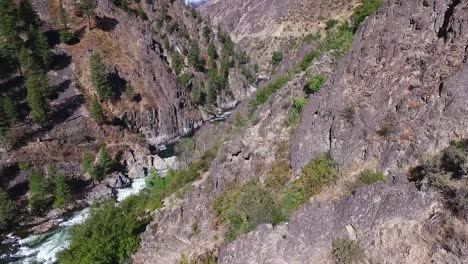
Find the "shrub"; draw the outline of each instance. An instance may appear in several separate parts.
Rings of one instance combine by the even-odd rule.
[[[314,195],[319,193],[323,187],[330,183],[334,182],[337,178],[338,174],[333,159],[327,154],[321,154],[316,158],[305,165],[302,170],[302,176],[300,180],[303,184],[306,197],[311,197]]]
[[[339,264],[355,264],[360,263],[364,260],[365,256],[365,252],[357,242],[347,239],[339,239],[332,242],[332,253],[336,263]]]
[[[272,192],[255,181],[250,181],[237,189],[233,189],[229,190],[217,197],[214,203],[213,208],[216,213],[223,224],[227,225],[227,230],[225,236],[225,241],[231,241],[241,235],[251,231],[260,224],[267,223],[277,224],[281,222],[283,218],[280,208],[277,203]]]
[[[300,64],[300,69],[304,70],[303,71],[307,70],[313,60],[317,58],[320,54],[320,52],[318,51],[313,51],[309,53],[302,59],[302,60]]]
[[[1,190],[0,191],[0,231],[5,229],[10,226],[15,217],[14,206],[10,199],[8,197],[6,193]]]
[[[343,117],[347,123],[351,125],[354,125],[355,109],[351,106],[345,106],[341,112],[342,119]]]
[[[318,42],[321,38],[321,34],[317,32],[318,33],[311,33],[304,36],[303,41],[307,43]]]
[[[286,184],[292,174],[292,171],[289,162],[286,160],[278,160],[273,163],[270,169],[267,173],[267,178],[265,182],[266,187],[273,190],[278,191],[282,190]]]
[[[121,205],[116,205],[113,201],[108,201],[93,207],[87,220],[82,224],[73,226],[70,231],[71,243],[69,248],[59,253],[58,258],[60,263],[68,264],[95,263],[124,263],[133,251],[138,247],[140,239],[139,235],[143,230],[146,223],[138,217],[134,204],[127,205],[128,202]],[[133,202],[136,200],[129,200]]]
[[[293,101],[288,113],[288,118],[287,123],[289,127],[295,127],[299,124],[300,118],[300,112],[301,114],[303,108],[307,103],[307,98],[301,97],[295,97],[294,96]]]
[[[319,74],[318,75],[314,75],[307,83],[307,89],[308,93],[315,93],[319,92],[326,80],[326,76]]]
[[[274,51],[272,55],[271,63],[274,67],[278,66],[283,59],[283,53],[279,51]]]
[[[353,38],[353,33],[352,29],[347,26],[349,25],[343,24],[328,31],[325,39],[320,42],[319,47],[320,52],[331,52],[335,57],[339,58],[346,54],[350,50]]]
[[[329,19],[326,23],[326,27],[325,30],[327,30],[327,31],[334,28],[339,22],[337,20],[333,19]]]
[[[217,262],[217,260],[215,256],[211,253],[206,253],[204,254],[190,259],[185,256],[185,255],[180,258],[180,260],[178,260],[177,264],[216,264]]]
[[[367,170],[369,169],[362,171],[359,177],[359,180],[365,184],[369,185],[384,180],[384,175],[383,173],[379,171],[377,171]]]
[[[366,17],[372,14],[382,5],[383,1],[381,0],[363,0],[361,5],[358,6],[354,11],[351,17],[351,27],[353,31],[356,31],[361,23],[365,20]]]
[[[302,170],[301,177],[289,186],[284,195],[283,208],[284,212],[289,215],[291,213],[296,210],[311,197],[319,193],[322,189],[322,188],[335,181],[338,175],[334,161],[328,154],[322,154],[305,165]]]
[[[273,80],[271,83],[264,87],[259,89],[250,101],[249,104],[249,108],[251,112],[255,111],[256,109],[267,101],[272,94],[273,94],[286,84],[290,79],[290,77],[286,75],[282,75]]]
[[[248,120],[243,113],[237,112],[234,118],[234,127],[238,129],[239,129],[247,125]]]

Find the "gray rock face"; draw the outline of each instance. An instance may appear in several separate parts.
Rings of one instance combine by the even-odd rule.
[[[380,184],[375,186],[367,187],[357,190],[352,196],[339,201],[313,202],[303,207],[293,215],[289,222],[273,228],[269,225],[261,225],[254,231],[221,248],[219,255],[218,263],[240,264],[259,263],[331,263],[330,254],[332,241],[339,238],[344,239],[359,239],[364,248],[371,248],[376,238],[382,235],[378,233],[385,224],[394,221],[396,226],[404,226],[404,223],[424,218],[433,199],[420,192],[411,184],[398,184],[394,185]],[[393,255],[390,260],[382,254],[381,258],[387,260],[383,262],[375,260],[379,263],[429,263],[427,262],[407,262],[408,258],[403,254]]]
[[[369,17],[357,32],[351,51],[339,65],[333,77],[328,81],[319,94],[311,97],[308,104],[302,114],[301,123],[296,132],[292,147],[292,167],[296,172],[307,162],[319,153],[329,151],[342,168],[350,170],[371,166],[388,171],[397,170],[412,165],[422,154],[435,152],[448,145],[449,141],[458,139],[468,136],[468,111],[466,102],[468,98],[468,69],[466,44],[468,39],[467,1],[431,0],[406,1],[388,0],[376,15]]]

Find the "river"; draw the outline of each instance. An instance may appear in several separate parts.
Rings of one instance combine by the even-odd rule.
[[[60,225],[54,230],[45,234],[35,235],[31,235],[21,238],[13,234],[13,233],[6,236],[11,248],[14,248],[13,253],[8,253],[0,256],[0,263],[25,264],[51,264],[56,263],[56,254],[60,251],[66,248],[69,244],[69,231],[72,226],[84,222],[88,216],[89,208],[82,209],[84,210],[76,212],[68,219],[59,219]],[[130,188],[117,190],[117,201],[120,202],[130,196],[138,193],[145,188],[145,178],[134,179]]]

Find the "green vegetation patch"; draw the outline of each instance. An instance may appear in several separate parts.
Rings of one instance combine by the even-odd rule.
[[[336,264],[355,264],[362,263],[365,257],[365,253],[363,248],[356,242],[352,240],[346,239],[339,239],[332,242],[332,253]]]
[[[319,74],[311,77],[306,86],[307,90],[308,93],[312,93],[313,94],[319,92],[321,88],[326,81],[326,76],[322,75],[323,74]]]
[[[291,106],[288,113],[287,125],[290,127],[295,127],[299,124],[300,120],[300,115],[303,109],[307,103],[307,98],[303,97],[293,97]]]
[[[290,76],[286,75],[282,75],[273,80],[271,83],[264,87],[259,89],[256,94],[252,98],[249,103],[249,107],[251,112],[255,111],[258,107],[264,104],[269,98],[269,97],[280,89],[290,80]]]
[[[385,179],[384,173],[383,173],[379,171],[368,170],[364,170],[359,176],[359,180],[363,183],[369,185],[373,184],[377,182],[382,181]]]
[[[71,264],[112,263],[124,263],[134,250],[138,247],[140,240],[139,236],[149,221],[151,212],[161,207],[165,198],[175,193],[189,183],[197,179],[208,169],[209,165],[216,155],[218,148],[218,144],[214,144],[212,148],[208,149],[199,159],[191,163],[186,169],[176,170],[170,170],[165,177],[161,177],[153,168],[147,178],[148,187],[139,194],[128,198],[118,205],[111,201],[104,202],[93,207],[89,217],[84,223],[71,227],[71,246],[59,254],[59,263]],[[87,154],[87,166],[91,167],[94,158]]]
[[[251,231],[260,224],[267,223],[277,224],[283,221],[280,205],[278,204],[272,191],[265,187],[257,181],[250,181],[237,188],[232,189],[219,196],[214,203],[213,209],[216,213],[223,224],[227,225],[227,229],[225,236],[225,241],[231,241],[243,234],[247,233]]]

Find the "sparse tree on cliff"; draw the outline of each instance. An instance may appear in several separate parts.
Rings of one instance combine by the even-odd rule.
[[[107,75],[105,70],[105,66],[99,54],[93,54],[90,59],[90,68],[91,82],[95,89],[98,95],[101,100],[112,100],[113,96],[112,87],[110,82],[107,78]]]
[[[90,30],[92,29],[91,26],[91,20],[94,16],[95,15],[95,11],[96,5],[94,0],[81,0],[81,2],[80,7],[88,21],[88,26]]]
[[[101,125],[102,124],[105,122],[105,116],[103,110],[99,101],[96,95],[95,95],[92,100],[91,103],[91,116],[97,123]]]

